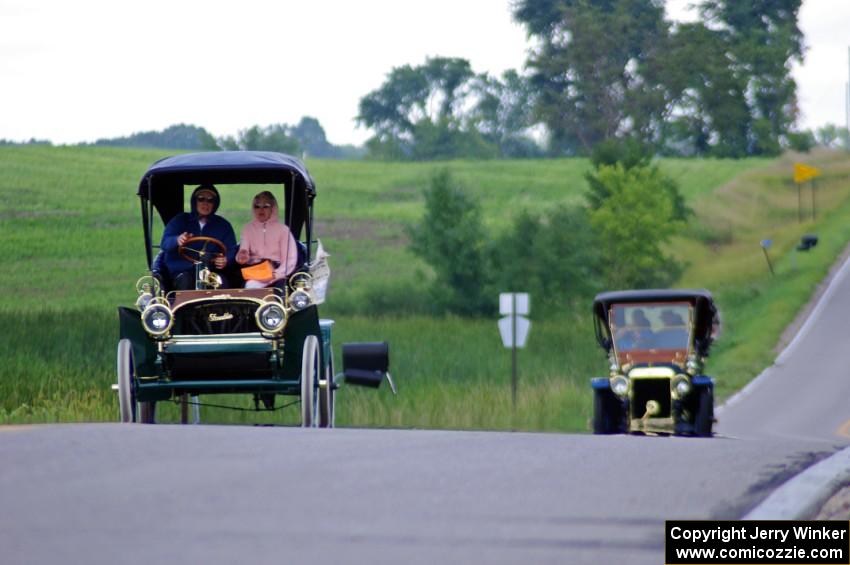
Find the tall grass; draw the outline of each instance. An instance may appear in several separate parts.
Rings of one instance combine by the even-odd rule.
[[[510,356],[500,343],[495,321],[423,316],[428,310],[428,268],[407,251],[404,226],[422,214],[422,191],[436,166],[446,166],[481,200],[488,228],[496,234],[518,208],[542,209],[560,203],[581,203],[587,160],[565,160],[396,164],[319,161],[307,163],[319,186],[316,207],[319,234],[331,255],[332,288],[321,315],[336,319],[334,339],[337,349],[343,341],[388,340],[391,344],[391,370],[400,388],[396,398],[384,387],[378,393],[346,387],[338,392],[337,421],[339,425],[493,429],[584,430],[591,411],[588,378],[606,373],[605,357],[594,342],[588,303],[554,312],[535,310],[528,348],[520,352],[517,411],[511,409]],[[104,148],[1,147],[0,154],[0,250],[6,262],[0,276],[0,423],[115,420],[118,404],[110,386],[115,381],[116,305],[133,303],[133,284],[145,267],[136,187],[140,176],[163,152]],[[738,388],[770,362],[778,338],[850,237],[849,163],[842,156],[818,155],[809,160],[827,172],[820,183],[818,220],[796,224],[796,190],[789,183],[791,160],[661,160],[661,168],[676,178],[696,214],[687,233],[675,241],[671,251],[690,264],[679,286],[710,288],[718,297],[725,328],[710,364],[723,396]],[[299,409],[295,405],[272,415],[202,407],[203,421],[243,423],[295,423]],[[224,191],[222,210],[237,228],[250,217],[248,205],[256,186]],[[818,247],[804,255],[792,251],[800,235],[811,230],[822,236]],[[776,276],[769,275],[758,241],[772,237]],[[201,399],[249,408],[252,402],[245,396]],[[178,406],[164,402],[158,412],[164,421],[177,421]],[[400,304],[411,313],[398,315]]]

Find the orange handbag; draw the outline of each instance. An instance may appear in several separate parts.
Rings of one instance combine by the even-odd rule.
[[[271,262],[268,259],[262,262],[248,267],[241,268],[242,275],[245,280],[268,280],[273,278],[273,270]]]

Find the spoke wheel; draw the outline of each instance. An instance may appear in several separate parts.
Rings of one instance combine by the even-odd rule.
[[[151,424],[155,422],[155,402],[138,402],[136,398],[134,376],[134,366],[132,348],[132,343],[127,338],[119,341],[117,353],[117,377],[119,404],[119,413],[120,421],[124,423],[131,423],[138,422]]]
[[[320,368],[319,363],[319,358],[318,339],[313,334],[305,338],[302,355],[301,390],[301,427],[315,427],[317,423],[318,411],[318,398],[317,389],[318,373]]]
[[[335,425],[335,390],[333,386],[334,369],[332,353],[324,373],[325,387],[319,389],[319,427],[326,428],[333,428]]]
[[[121,423],[131,423],[136,421],[136,404],[133,379],[134,367],[132,355],[132,343],[127,339],[123,339],[118,342],[117,357],[117,375],[119,410],[119,415]]]

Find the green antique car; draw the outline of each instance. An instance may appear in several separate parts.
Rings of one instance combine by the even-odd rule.
[[[703,373],[705,360],[719,328],[719,317],[711,294],[704,290],[632,290],[601,293],[595,297],[593,308],[597,342],[607,352],[609,363],[609,376],[592,379],[594,410],[592,423],[593,433],[600,434],[639,432],[671,432],[682,435],[711,436],[714,417],[714,380]]]
[[[334,427],[335,392],[344,383],[377,388],[386,377],[390,382],[388,345],[384,342],[342,344],[343,372],[334,373],[332,341],[333,320],[319,319],[318,306],[323,301],[329,272],[316,252],[313,228],[313,202],[316,196],[315,183],[300,160],[276,152],[224,152],[176,155],[154,163],[144,174],[138,187],[148,272],[137,281],[135,307],[119,307],[120,339],[118,344],[117,377],[120,417],[123,422],[155,423],[157,402],[174,401],[181,404],[181,422],[188,422],[191,407],[197,418],[200,395],[244,393],[253,396],[255,410],[280,410],[275,401],[280,395],[296,397],[302,427]],[[299,246],[299,266],[284,288],[222,288],[222,280],[210,266],[225,244],[214,238],[197,237],[180,248],[182,256],[194,263],[194,290],[172,290],[154,231],[157,218],[164,224],[185,209],[185,187],[210,183],[225,189],[234,185],[260,185],[278,195],[285,221]]]

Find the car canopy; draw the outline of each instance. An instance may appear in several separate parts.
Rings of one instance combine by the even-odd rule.
[[[596,317],[603,322],[606,327],[610,327],[608,318],[610,307],[615,304],[682,302],[688,302],[694,306],[694,340],[697,351],[701,355],[707,355],[712,341],[715,328],[719,321],[717,310],[711,293],[707,290],[665,289],[653,289],[651,290],[636,290],[607,292],[599,294],[594,299],[593,310]],[[597,332],[597,338],[602,347],[610,350],[610,341]]]
[[[142,210],[149,264],[151,260],[151,235],[152,209],[156,210],[165,224],[184,209],[184,192],[186,185],[191,187],[207,183],[215,185],[221,190],[221,185],[232,184],[284,184],[283,212],[285,221],[296,238],[300,238],[302,227],[306,226],[306,239],[309,247],[311,236],[311,217],[312,202],[316,194],[314,181],[301,161],[285,154],[262,151],[211,151],[211,152],[184,154],[164,158],[154,163],[144,174],[139,185],[138,194],[142,200]]]

